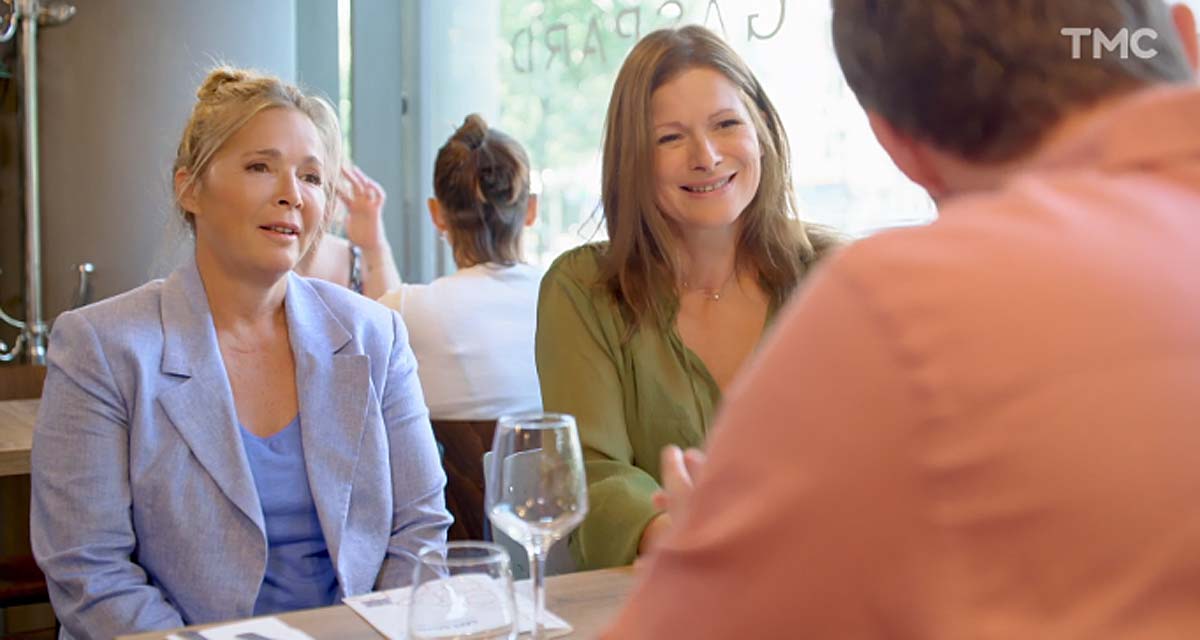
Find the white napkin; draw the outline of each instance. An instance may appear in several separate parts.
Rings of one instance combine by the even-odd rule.
[[[349,606],[358,614],[389,640],[407,640],[408,611],[411,594],[411,586],[345,598],[343,602]],[[518,618],[518,629],[521,634],[532,632],[533,627],[533,603],[530,597],[522,593],[519,585],[515,594]],[[564,620],[546,609],[543,613],[541,624],[545,637],[552,638],[568,634],[573,628]],[[464,633],[471,631],[473,627],[469,626],[457,630]],[[468,620],[466,624],[471,625],[472,621]],[[471,576],[460,576],[467,579]]]

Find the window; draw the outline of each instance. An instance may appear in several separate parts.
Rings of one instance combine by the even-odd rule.
[[[861,110],[845,84],[833,52],[829,32],[830,9],[828,0],[738,0],[618,2],[597,0],[500,0],[500,42],[497,60],[500,82],[499,120],[495,124],[526,144],[535,165],[541,197],[541,217],[527,250],[536,261],[545,264],[566,249],[604,234],[599,216],[594,214],[599,200],[601,136],[610,90],[620,64],[638,38],[654,29],[688,23],[703,24],[719,34],[749,62],[781,114],[792,146],[793,176],[804,219],[830,225],[857,236],[882,228],[931,221],[935,208],[923,191],[906,181],[875,142]]]
[[[830,42],[830,0],[409,0],[404,44],[391,44],[397,55],[419,52],[415,70],[407,76],[408,96],[416,111],[406,140],[417,142],[402,148],[413,168],[403,216],[424,218],[423,201],[431,195],[432,166],[436,150],[467,114],[475,111],[522,142],[529,151],[535,170],[534,186],[541,199],[541,214],[526,243],[528,257],[544,266],[569,247],[604,236],[598,211],[602,128],[613,79],[626,54],[640,36],[658,28],[689,23],[702,24],[722,35],[751,65],[781,114],[792,146],[794,180],[803,218],[835,227],[852,236],[862,236],[883,228],[929,222],[936,212],[928,196],[897,171],[870,132],[863,113],[843,79]],[[443,272],[449,265],[443,250],[441,258],[405,256],[428,264],[419,271],[411,265],[405,274]],[[354,9],[379,13],[391,5],[383,0],[355,0]],[[418,254],[431,248],[427,241],[404,237],[404,245]],[[356,86],[374,85],[387,78],[364,80],[355,64]],[[355,137],[358,147],[376,144],[374,135]],[[418,229],[410,224],[404,228],[432,236],[427,224]],[[1198,11],[1200,0],[1185,0]],[[381,58],[378,48],[367,59]]]

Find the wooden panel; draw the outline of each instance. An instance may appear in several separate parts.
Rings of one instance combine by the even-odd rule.
[[[30,472],[30,452],[35,421],[40,400],[10,400],[0,402],[0,476],[27,474]]]
[[[40,397],[46,374],[46,367],[38,365],[8,365],[0,365],[0,400],[35,399]]]

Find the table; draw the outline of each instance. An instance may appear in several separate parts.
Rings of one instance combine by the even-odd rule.
[[[631,567],[608,569],[547,577],[547,607],[572,625],[574,631],[567,637],[573,640],[595,638],[612,620],[634,584],[634,573]],[[327,607],[281,614],[277,617],[287,624],[305,632],[317,640],[331,639],[342,640],[378,640],[383,637],[346,605]],[[119,636],[117,640],[162,640],[169,632],[160,631],[124,636]],[[201,630],[209,625],[199,625],[191,628]]]
[[[22,475],[30,473],[30,454],[34,426],[40,401],[38,399],[0,401],[0,476]]]

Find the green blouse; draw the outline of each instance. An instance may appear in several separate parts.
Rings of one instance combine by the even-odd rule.
[[[598,285],[599,261],[607,244],[584,245],[562,255],[547,271],[540,289],[536,339],[536,359],[545,411],[573,414],[577,420],[589,488],[589,511],[583,524],[571,535],[570,545],[579,570],[630,564],[634,560],[644,528],[658,512],[650,499],[660,484],[660,451],[665,445],[702,446],[721,396],[719,387],[700,358],[683,344],[671,321],[669,332],[641,329],[622,345],[627,325],[614,299]],[[769,323],[776,309],[768,310]]]

